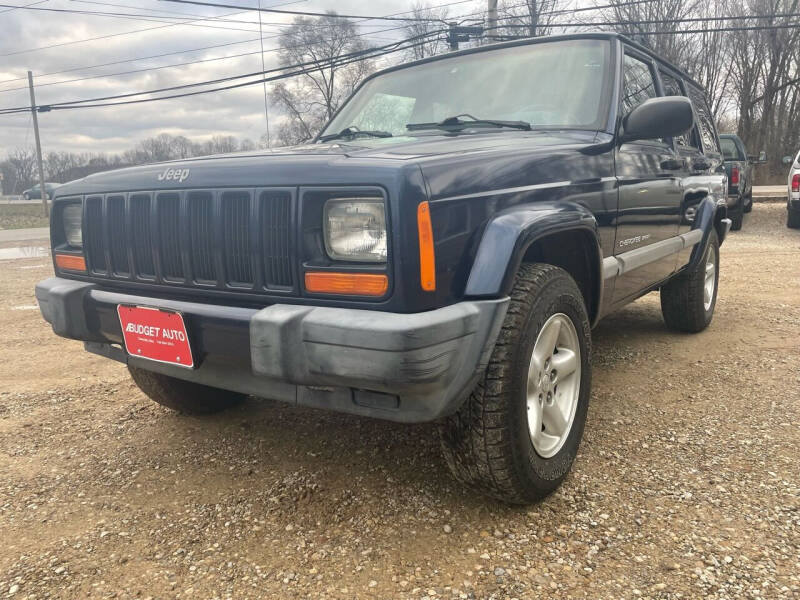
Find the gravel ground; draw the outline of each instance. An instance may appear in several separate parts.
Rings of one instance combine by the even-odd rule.
[[[36,310],[32,285],[52,272],[47,259],[0,262],[0,324],[4,333],[0,359],[0,597],[231,598],[800,598],[800,233],[785,228],[785,206],[761,203],[722,247],[720,293],[714,320],[707,332],[692,336],[667,332],[654,294],[605,319],[594,332],[595,385],[586,433],[575,467],[560,491],[542,503],[523,509],[504,506],[469,493],[451,479],[440,456],[435,425],[403,426],[252,399],[231,412],[205,419],[177,415],[150,402],[131,384],[123,366],[82,352],[81,343],[55,338]]]

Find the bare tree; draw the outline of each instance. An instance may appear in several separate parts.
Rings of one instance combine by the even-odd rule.
[[[415,38],[414,45],[406,50],[404,58],[408,60],[418,60],[439,54],[447,50],[447,45],[442,34],[434,35],[444,28],[449,12],[447,7],[432,7],[429,3],[419,0],[413,4],[410,16],[415,20],[408,21],[403,28],[406,38]]]
[[[234,136],[226,136],[219,135],[211,137],[211,139],[201,144],[195,144],[193,148],[193,155],[200,156],[215,154],[221,154],[235,152],[239,149],[239,142]]]
[[[36,156],[33,150],[25,148],[17,148],[8,153],[8,162],[14,174],[14,183],[13,192],[18,193],[34,184],[34,175],[36,164]]]
[[[372,61],[363,59],[355,60],[360,52],[366,49],[366,44],[358,34],[356,25],[348,19],[336,18],[332,15],[316,18],[297,17],[279,38],[279,54],[282,65],[288,68],[293,65],[304,64],[304,73],[273,86],[272,100],[284,113],[284,121],[278,127],[278,140],[284,144],[299,143],[310,139],[333,114],[359,83],[373,70]]]
[[[782,154],[794,154],[800,144],[800,59],[797,52],[800,47],[800,28],[785,26],[792,24],[793,19],[776,15],[796,13],[798,9],[798,0],[747,0],[745,5],[738,8],[739,14],[760,15],[764,17],[755,21],[767,28],[731,32],[730,37],[733,58],[731,66],[734,70],[733,87],[735,91],[738,116],[738,133],[749,147],[755,150],[765,149],[773,158],[767,169],[762,169],[760,174],[776,181],[785,174],[779,159]]]
[[[691,47],[695,40],[691,35],[682,35],[681,32],[686,29],[685,24],[677,21],[696,15],[700,0],[656,0],[634,3],[624,0],[617,0],[608,8],[601,10],[601,19],[609,24],[609,28],[624,34],[655,52],[669,61],[679,65],[690,53]]]
[[[522,36],[536,37],[550,34],[553,23],[558,19],[557,13],[562,4],[566,3],[562,0],[527,0],[523,3],[512,0],[506,0],[506,2],[498,7],[498,31],[496,35],[513,37]]]

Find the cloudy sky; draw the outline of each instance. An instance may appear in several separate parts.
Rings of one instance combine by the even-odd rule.
[[[38,104],[114,95],[208,80],[261,70],[258,13],[246,9],[258,5],[258,0],[225,0],[221,2],[243,8],[213,8],[155,0],[0,0],[0,108],[29,106],[26,71],[34,71]],[[198,142],[218,134],[257,139],[266,131],[262,88],[258,85],[241,89],[130,106],[57,111],[39,115],[43,151],[116,152],[131,148],[138,140],[164,132],[184,135]],[[290,10],[317,11],[335,10],[340,13],[377,16],[409,11],[414,0],[261,0],[261,6]],[[12,148],[34,145],[30,113],[0,116],[0,159]],[[293,16],[263,13],[262,18],[266,69],[277,66],[277,36]],[[373,20],[360,22],[360,34],[377,46],[403,38],[397,22]],[[450,5],[451,16],[474,15],[486,4],[481,0],[430,0],[430,5]],[[80,10],[83,14],[34,9]],[[89,13],[122,13],[125,17]],[[135,70],[140,72],[109,76]]]

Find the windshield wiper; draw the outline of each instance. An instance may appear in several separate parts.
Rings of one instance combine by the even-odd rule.
[[[321,142],[325,142],[337,139],[352,139],[360,135],[371,137],[383,138],[392,137],[391,132],[381,131],[360,130],[355,126],[350,126],[337,133],[329,134],[321,136],[317,139]]]
[[[515,121],[484,119],[480,119],[466,113],[447,118],[439,122],[421,123],[410,123],[405,126],[410,131],[416,130],[433,129],[458,130],[474,126],[483,126],[505,128],[512,128],[522,130],[531,130],[531,124],[524,121]],[[460,117],[469,117],[470,120],[464,120]]]

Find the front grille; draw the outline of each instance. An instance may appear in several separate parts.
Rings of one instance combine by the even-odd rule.
[[[293,195],[286,189],[248,190],[209,190],[146,192],[86,196],[84,214],[85,251],[92,276],[120,280],[246,292],[296,291],[292,253],[291,222]]]

